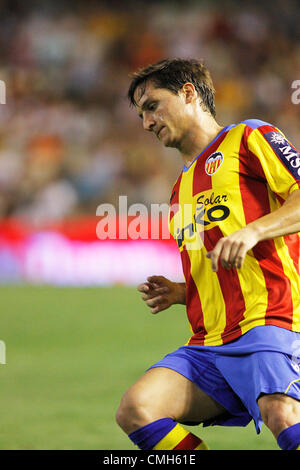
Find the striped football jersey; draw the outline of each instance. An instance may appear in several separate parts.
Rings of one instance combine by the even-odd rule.
[[[186,304],[189,323],[193,334],[187,344],[192,345],[219,345],[232,341],[256,326],[269,324],[300,332],[299,234],[295,234],[260,242],[247,253],[242,268],[227,270],[220,265],[217,272],[212,272],[211,261],[205,255],[213,249],[220,238],[240,229],[249,223],[279,208],[293,191],[300,188],[300,154],[277,128],[265,122],[253,119],[225,127],[188,167],[184,167],[173,188],[170,203],[170,231],[177,243],[180,252],[186,284]]]

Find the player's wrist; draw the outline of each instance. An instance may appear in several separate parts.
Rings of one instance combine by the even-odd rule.
[[[176,285],[176,298],[174,304],[179,304],[186,305],[186,287],[185,283],[175,283]]]
[[[249,238],[253,241],[253,245],[254,245],[263,240],[265,236],[265,230],[263,224],[258,221],[254,221],[249,224],[244,228],[247,232]]]

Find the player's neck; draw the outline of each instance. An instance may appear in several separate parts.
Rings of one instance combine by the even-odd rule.
[[[206,122],[195,125],[191,127],[186,137],[178,149],[180,152],[185,166],[189,166],[192,162],[215,138],[220,132],[224,126],[220,126],[213,118],[209,118]]]

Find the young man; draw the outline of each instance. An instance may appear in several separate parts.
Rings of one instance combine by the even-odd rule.
[[[264,421],[282,449],[300,449],[300,381],[298,352],[300,345],[300,294],[299,256],[300,206],[300,155],[279,130],[270,124],[254,119],[222,127],[215,121],[214,90],[208,70],[197,60],[167,59],[134,73],[128,95],[143,122],[144,129],[154,133],[163,145],[177,148],[182,156],[184,167],[173,188],[170,205],[170,231],[178,243],[186,284],[175,283],[161,276],[152,276],[138,288],[152,313],[157,313],[177,303],[186,304],[188,318],[193,334],[187,344],[155,364],[124,394],[116,418],[118,423],[140,449],[208,449],[207,445],[181,424],[212,424],[246,426],[253,418],[258,434]]]

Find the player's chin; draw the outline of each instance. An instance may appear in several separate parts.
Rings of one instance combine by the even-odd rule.
[[[166,147],[175,148],[177,148],[177,144],[178,144],[177,140],[174,135],[173,136],[169,129],[168,128],[167,132],[166,129],[159,137],[160,142]]]
[[[166,147],[176,147],[176,144],[173,139],[166,135],[161,139],[160,139],[162,144]]]
[[[159,139],[162,144],[166,147],[173,147],[173,143],[170,135],[168,131],[164,128],[159,136]]]
[[[178,145],[176,141],[174,140],[169,140],[165,142],[164,141],[164,146],[167,147],[174,148],[178,148]]]

